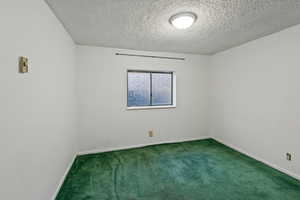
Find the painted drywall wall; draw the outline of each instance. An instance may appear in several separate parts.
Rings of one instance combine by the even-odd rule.
[[[300,71],[300,61],[299,57],[300,47],[300,26],[296,26],[278,33],[268,36],[216,55],[212,57],[212,65],[210,69],[210,112],[211,116],[210,125],[210,134],[221,140],[272,164],[273,165],[288,171],[292,174],[300,176],[300,150],[299,146],[300,136],[300,81],[299,77]],[[287,161],[285,156],[286,152],[291,152],[293,157],[291,162]]]
[[[0,11],[1,15],[0,20],[1,27],[0,48],[1,67],[0,78],[0,151],[0,199],[19,200],[44,200],[51,199],[62,177],[76,150],[77,140],[76,120],[75,71],[75,45],[44,1],[40,0],[30,0],[24,1],[10,0],[1,2]],[[18,56],[27,56],[29,60],[29,73],[25,74],[18,73]]]
[[[81,151],[94,150],[106,150],[146,144],[165,142],[199,138],[207,136],[207,70],[209,62],[209,57],[205,56],[182,54],[175,54],[155,52],[146,52],[83,46],[77,46],[78,85],[79,87],[80,145]],[[135,110],[126,110],[127,99],[127,69],[156,70],[175,71],[177,78],[177,107],[173,109]],[[120,56],[116,56],[115,52],[168,56],[186,57],[186,61]],[[148,134],[149,129],[155,131],[155,137],[149,139]]]

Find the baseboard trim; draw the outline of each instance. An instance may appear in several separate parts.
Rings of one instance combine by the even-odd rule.
[[[75,153],[71,161],[68,166],[59,182],[56,190],[53,196],[52,200],[55,200],[65,180],[68,174],[71,169],[72,166],[76,159],[77,155],[77,153]]]
[[[288,170],[278,166],[272,163],[254,155],[254,154],[248,152],[234,145],[224,141],[225,140],[219,139],[221,138],[211,137],[215,140],[233,149],[250,157],[267,165],[275,169],[292,177],[298,180],[300,180],[300,175],[294,173]]]
[[[206,136],[200,136],[202,137],[197,137],[185,139],[174,140],[168,141],[164,141],[149,143],[146,144],[132,145],[121,147],[114,148],[110,148],[96,149],[92,150],[82,151],[77,154],[78,156],[82,155],[95,154],[99,153],[115,151],[120,150],[124,150],[128,149],[144,147],[153,145],[164,144],[176,143],[192,141],[199,140],[208,139],[212,137]]]

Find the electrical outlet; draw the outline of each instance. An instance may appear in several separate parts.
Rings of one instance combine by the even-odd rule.
[[[154,137],[154,131],[152,130],[151,129],[148,133],[149,137]]]
[[[289,162],[290,161],[292,160],[292,156],[291,153],[286,153],[286,158]]]

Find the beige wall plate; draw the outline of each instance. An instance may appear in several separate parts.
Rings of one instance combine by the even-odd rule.
[[[19,62],[19,72],[22,73],[27,73],[28,71],[28,58],[24,57],[20,57]]]

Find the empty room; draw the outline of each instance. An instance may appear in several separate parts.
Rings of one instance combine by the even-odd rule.
[[[0,49],[2,60],[0,78],[0,200],[300,200],[300,0],[25,0],[1,0],[0,15],[1,32]]]

